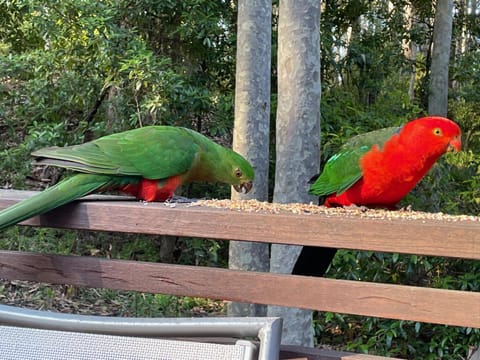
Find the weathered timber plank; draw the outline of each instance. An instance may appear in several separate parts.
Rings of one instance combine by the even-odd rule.
[[[310,348],[292,345],[281,345],[280,350],[280,360],[400,360],[396,358],[390,358],[366,354],[357,354],[346,352],[323,349]]]
[[[387,220],[337,216],[329,217],[318,214],[307,215],[251,213],[177,204],[172,208],[160,203],[143,204],[136,201],[82,201],[70,204],[41,216],[28,220],[23,224],[51,227],[153,234],[159,234],[220,239],[319,246],[440,256],[480,259],[480,222],[467,221],[451,222],[436,220]],[[32,195],[32,192],[18,191],[0,191],[0,209]]]
[[[34,254],[20,252],[0,251],[0,278],[84,286],[201,297],[234,301],[289,306],[335,312],[454,325],[480,328],[480,293],[415,287],[353,281],[232,270],[212,268],[102,259],[98,258]]]

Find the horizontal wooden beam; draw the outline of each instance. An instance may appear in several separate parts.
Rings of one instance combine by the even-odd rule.
[[[323,214],[309,214],[249,212],[198,206],[190,206],[186,204],[143,203],[136,201],[119,201],[115,196],[116,201],[79,201],[26,221],[24,224],[37,226],[137,233],[175,235],[179,236],[276,243],[305,245],[426,255],[480,259],[480,221],[459,221],[424,219],[390,219],[368,218],[357,216],[330,216]],[[0,210],[34,194],[26,191],[0,191]]]
[[[280,360],[400,360],[400,359],[388,357],[378,356],[367,354],[358,354],[340,351],[313,348],[291,345],[281,345],[280,350]]]
[[[193,266],[172,265],[120,260],[111,260],[89,257],[49,255],[18,252],[0,251],[0,278],[11,280],[27,280],[31,281],[136,291],[191,296],[233,301],[296,307],[326,311],[460,326],[480,328],[480,293],[352,281],[222,269]]]

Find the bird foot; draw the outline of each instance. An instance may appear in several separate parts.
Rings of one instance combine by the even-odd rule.
[[[180,196],[174,195],[172,198],[165,201],[167,203],[190,203],[198,201],[198,199],[192,198],[194,199]]]
[[[369,209],[368,207],[361,205],[360,206],[355,204],[350,204],[352,205],[344,206],[343,207],[344,209],[349,210],[355,211],[359,211],[363,213],[368,211]]]

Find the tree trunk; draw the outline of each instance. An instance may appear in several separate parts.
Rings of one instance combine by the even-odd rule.
[[[321,92],[320,81],[320,0],[280,0],[278,36],[278,101],[276,125],[276,167],[274,201],[279,203],[300,202],[307,203],[318,199],[307,194],[309,179],[319,172],[320,131],[320,96]],[[284,330],[281,341],[285,344],[313,345],[313,331],[311,323],[311,311],[270,306],[268,312],[269,316],[281,316],[284,320]],[[272,245],[270,271],[280,273],[290,273],[301,249],[299,246]]]
[[[235,115],[233,149],[246,157],[252,164],[255,169],[255,175],[254,186],[249,194],[239,194],[232,191],[232,199],[257,199],[263,201],[268,200],[269,139],[270,119],[270,104],[271,44],[271,23],[272,5],[270,0],[239,0],[238,6],[237,47],[236,70]],[[229,268],[234,269],[239,269],[261,271],[269,271],[269,248],[268,244],[242,242],[231,241],[229,249]],[[228,314],[234,316],[260,316],[266,314],[266,307],[262,305],[234,303],[228,305]]]
[[[430,82],[428,104],[428,111],[430,115],[434,115],[447,116],[448,100],[448,86],[449,88],[448,76],[450,53],[452,33],[453,7],[453,0],[437,0],[433,36],[432,60],[431,67]]]
[[[408,62],[411,70],[408,93],[410,101],[413,101],[415,97],[416,70],[417,66],[416,62],[417,52],[417,45],[410,37],[404,40],[403,43],[404,55]],[[404,17],[406,22],[407,30],[409,33],[413,30],[414,24],[415,9],[413,4],[408,4],[404,6]]]
[[[472,349],[471,352],[467,358],[467,360],[480,360],[480,348],[476,348],[478,349]]]
[[[458,44],[456,47],[458,54],[460,55],[464,54],[467,50],[468,35],[467,23],[468,13],[469,3],[468,5],[469,0],[460,0],[459,3],[458,7],[459,7],[458,11],[463,15],[463,22],[461,25],[461,31],[460,36],[457,37],[457,40]],[[474,9],[471,10],[474,11]]]

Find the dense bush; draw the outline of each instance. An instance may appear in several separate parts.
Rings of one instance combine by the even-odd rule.
[[[40,147],[79,143],[110,133],[149,124],[171,124],[192,127],[227,145],[232,141],[236,15],[235,2],[206,0],[50,1],[25,0],[0,3],[0,185],[5,188],[42,188],[45,176],[30,168],[29,152]],[[417,60],[416,98],[408,97],[411,64],[402,55],[402,41],[408,36],[420,42],[430,37],[431,28],[425,25],[407,31],[402,12],[389,9],[385,2],[327,1],[322,22],[322,164],[349,136],[386,126],[396,125],[425,114],[429,59],[420,53]],[[401,204],[419,210],[478,215],[480,203],[480,87],[480,52],[474,46],[452,60],[449,114],[463,129],[464,153],[449,154],[441,161]],[[316,315],[317,340],[351,350],[419,359],[462,359],[469,346],[479,346],[479,330],[326,313]],[[327,276],[365,281],[377,281],[475,291],[480,291],[480,264],[474,261],[365,252],[340,251]],[[122,237],[92,233],[13,227],[0,235],[0,247],[4,249],[33,250],[44,252],[71,253],[154,261],[160,261],[162,237]],[[226,243],[197,239],[169,239],[175,243],[169,260],[183,263],[225,266],[227,259]],[[161,314],[189,309],[196,304],[157,295],[134,296],[136,314]],[[184,189],[189,196],[228,197],[229,188],[198,185]],[[456,17],[456,30],[468,25],[472,34],[478,34],[478,19]],[[347,40],[344,35],[349,27],[356,29],[361,15],[370,25]],[[418,18],[431,17],[431,7],[418,2]],[[272,85],[272,114],[275,114],[276,90]],[[45,174],[55,181],[59,174]],[[398,8],[404,2],[393,2]],[[276,81],[274,68],[271,81]]]

